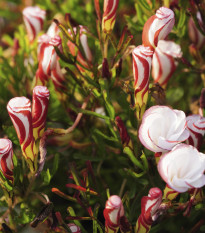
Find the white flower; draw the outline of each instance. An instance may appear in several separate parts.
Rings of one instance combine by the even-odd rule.
[[[181,142],[186,140],[189,136],[189,132],[186,128],[186,117],[184,111],[174,110],[166,106],[154,106],[145,111],[143,116],[142,123],[139,130],[139,138],[141,142],[145,147],[154,152],[166,152],[172,149],[176,145]]]
[[[166,182],[169,187],[178,192],[185,192],[189,189],[194,188],[199,188],[205,185],[205,177],[204,173],[205,167],[205,154],[198,152],[197,149],[190,145],[183,144],[179,144],[171,151],[163,155],[160,160],[158,164],[158,170],[161,177]]]

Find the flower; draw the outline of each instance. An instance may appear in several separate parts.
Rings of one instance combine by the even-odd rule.
[[[192,42],[198,49],[202,48],[202,47],[205,43],[205,37],[197,28],[192,18],[190,18],[188,24],[188,31],[189,37]],[[196,17],[199,23],[201,24],[202,22],[202,20],[200,12],[197,12]]]
[[[184,112],[179,110],[174,110],[166,106],[154,106],[145,111],[143,116],[142,123],[139,130],[139,138],[141,142],[145,147],[154,152],[166,152],[172,149],[176,145],[181,142],[186,140],[189,136],[189,132],[186,127],[186,117]]]
[[[144,110],[148,98],[148,94],[149,78],[150,74],[151,62],[153,54],[153,51],[148,47],[144,47],[142,44],[134,49],[132,53],[133,61],[133,70],[134,80],[135,100],[135,104],[137,108],[141,109],[144,104]]]
[[[111,33],[112,30],[114,26],[116,18],[116,12],[118,7],[119,1],[120,0],[104,0],[104,6],[103,11],[104,11],[103,15],[102,24],[102,28],[103,32],[107,33]]]
[[[43,28],[43,23],[46,15],[46,11],[45,11],[41,9],[37,6],[31,7],[33,6],[29,6],[29,7],[24,8],[23,13],[23,17],[26,28],[29,38],[30,41],[33,42],[37,35]]]
[[[205,167],[205,154],[201,153],[194,147],[190,145],[180,144],[176,146],[171,151],[163,155],[162,156],[158,164],[158,170],[161,177],[167,184],[171,188],[176,191],[181,193],[187,191],[192,188],[199,188],[205,185],[205,177],[204,173]]]
[[[120,218],[124,216],[124,208],[120,197],[116,195],[111,195],[113,196],[110,196],[106,203],[105,208],[103,212],[103,213],[105,220],[105,225],[106,231],[104,232],[109,232],[109,229],[113,231],[113,232],[117,232],[120,225]]]
[[[173,27],[175,22],[174,13],[171,9],[164,7],[160,7],[156,12],[156,14],[150,17],[145,24],[143,30],[142,37],[142,41],[144,46],[148,46],[152,49],[154,50],[157,45],[159,40],[162,40],[166,38],[167,36],[171,31]]]
[[[68,226],[70,229],[72,233],[81,233],[81,231],[80,227],[76,225],[73,223],[69,223]]]
[[[1,138],[0,141],[0,168],[4,176],[13,183],[13,162],[12,157],[13,159],[13,153],[12,142],[8,139]]]
[[[80,31],[80,42],[84,52],[86,59],[84,57],[80,51],[78,50],[77,49],[76,45],[69,40],[68,40],[67,44],[69,48],[70,52],[72,56],[77,56],[77,60],[79,64],[81,64],[82,65],[77,65],[78,69],[82,72],[84,72],[86,71],[82,68],[84,67],[88,69],[89,69],[89,64],[92,60],[92,54],[87,42],[87,36],[85,33],[88,31],[81,25],[79,25]],[[72,39],[73,36],[70,29],[68,29],[68,33],[69,33]],[[76,35],[77,32],[77,28],[75,27],[74,26],[73,30]],[[77,50],[77,55],[76,53]]]
[[[33,89],[32,108],[32,117],[33,133],[35,140],[36,140],[41,137],[45,129],[46,118],[48,109],[49,97],[50,94],[48,89],[44,86],[37,86]]]
[[[160,40],[155,50],[152,61],[152,76],[156,84],[157,81],[161,86],[166,86],[169,80],[175,71],[178,64],[174,59],[175,58],[179,58],[182,56],[181,47],[175,43],[171,41]]]
[[[186,118],[187,120],[187,127],[190,133],[190,135],[186,142],[188,142],[186,143],[195,147],[199,150],[203,142],[203,137],[205,133],[205,117],[201,117],[200,115],[194,114],[195,115],[191,115]]]
[[[136,233],[143,232],[149,232],[149,230],[154,220],[155,222],[157,215],[156,213],[159,208],[162,201],[162,192],[159,188],[155,187],[155,188],[150,188],[148,196],[144,196],[141,200],[141,214],[138,219],[136,226]]]
[[[31,105],[30,100],[25,97],[15,97],[10,100],[7,105],[7,109],[16,131],[21,147],[23,155],[25,158],[31,170],[31,171],[35,172],[37,168],[37,155],[35,143],[33,135],[32,121],[31,110]]]
[[[50,45],[51,37],[46,34],[45,34],[40,37],[39,37],[38,41],[39,45],[38,50],[38,59],[39,63],[37,72],[36,73],[36,82],[35,86],[38,85],[45,85],[48,80],[49,76],[51,75],[51,71],[56,67],[57,59],[57,55],[55,51],[54,47],[51,43]]]

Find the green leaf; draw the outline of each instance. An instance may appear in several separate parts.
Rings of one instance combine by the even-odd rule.
[[[186,10],[182,8],[180,10],[179,19],[177,27],[179,29],[183,27],[185,23],[186,19]]]
[[[144,170],[144,166],[138,161],[133,152],[129,147],[125,147],[123,151],[124,153],[128,155],[128,156],[135,166],[139,167],[140,169]]]
[[[42,171],[41,174],[41,175],[43,178],[45,185],[48,185],[50,183],[51,177],[50,171],[48,167],[46,171]]]
[[[107,140],[115,142],[118,142],[118,138],[117,140],[116,138],[105,135],[103,132],[97,129],[94,129],[93,133],[95,133]]]

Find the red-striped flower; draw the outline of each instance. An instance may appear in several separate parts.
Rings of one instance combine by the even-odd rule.
[[[0,139],[0,168],[4,176],[8,179],[13,183],[13,159],[12,161],[13,155],[12,142],[8,139],[2,139],[4,138]]]
[[[37,35],[43,28],[43,24],[46,14],[46,12],[45,11],[41,9],[37,6],[34,7],[30,6],[31,7],[26,7],[23,11],[23,17],[29,39],[31,42],[35,39]]]
[[[50,94],[48,89],[44,86],[37,86],[33,88],[32,105],[32,119],[33,131],[33,135],[35,139],[36,140],[41,137],[45,129],[46,119],[48,109],[49,97]]]
[[[148,196],[144,196],[141,200],[141,215],[140,215],[136,224],[136,233],[145,233],[149,232],[150,229],[153,222],[154,220],[155,222],[157,216],[157,211],[159,208],[162,201],[162,193],[160,189],[156,187],[150,189],[149,192]]]
[[[35,143],[33,135],[32,120],[31,109],[31,105],[30,100],[25,97],[15,97],[10,100],[7,105],[7,109],[16,131],[21,147],[23,155],[25,158],[32,172],[35,172],[37,168],[36,159],[37,161],[37,155]]]
[[[57,55],[54,48],[52,44],[50,44],[51,38],[51,37],[45,34],[38,38],[39,45],[38,50],[38,58],[39,62],[38,69],[36,73],[36,84],[34,85],[45,85],[48,80],[48,79],[51,74],[51,70],[52,70],[56,67],[57,59]]]
[[[135,103],[138,113],[139,111],[139,116],[141,116],[141,114],[145,108],[147,102],[148,96],[149,77],[150,75],[151,64],[153,53],[153,51],[148,47],[144,47],[142,44],[134,49],[132,53],[133,59],[133,69],[134,81],[135,99]]]
[[[81,233],[81,231],[80,227],[76,225],[73,223],[69,223],[68,226],[72,233]]]
[[[103,11],[104,11],[103,15],[102,24],[102,28],[103,32],[108,33],[110,33],[112,30],[114,26],[116,18],[116,12],[118,7],[119,1],[120,0],[104,0],[104,6]]]
[[[167,36],[171,31],[173,27],[175,22],[174,13],[171,9],[164,7],[162,7],[157,10],[155,15],[151,16],[147,21],[144,26],[142,36],[142,41],[144,46],[148,46],[152,49],[156,49],[154,48],[157,47],[158,41],[161,40],[165,39]]]
[[[182,56],[181,47],[175,43],[171,41],[160,40],[155,50],[155,52],[153,56],[152,65],[152,76],[155,82],[158,82],[160,85],[165,87],[167,85],[168,81],[171,77],[176,69],[177,65],[178,65],[177,61],[174,60],[174,58],[179,58]]]
[[[205,43],[205,37],[197,28],[192,18],[190,18],[188,24],[188,31],[190,39],[195,46],[199,49],[202,48],[202,47]],[[197,12],[196,16],[199,23],[202,23],[202,20],[200,12]]]
[[[82,72],[84,72],[86,71],[82,68],[84,67],[88,69],[89,69],[89,64],[92,60],[92,54],[90,49],[88,45],[87,39],[87,35],[85,34],[87,31],[83,26],[79,25],[80,29],[80,42],[82,46],[85,56],[85,57],[84,57],[80,51],[77,52],[77,55],[76,53],[76,49],[77,51],[76,45],[69,40],[68,40],[67,44],[69,48],[70,52],[72,56],[77,56],[77,61],[82,65],[77,65],[78,69]],[[76,35],[77,30],[78,29],[74,27],[73,30]],[[70,28],[68,31],[72,38],[72,34]],[[86,59],[85,58],[86,57]]]
[[[187,127],[190,133],[190,135],[186,142],[188,142],[186,143],[195,147],[199,150],[202,145],[203,141],[203,137],[205,133],[205,117],[201,117],[200,115],[191,115],[186,118],[187,120]]]
[[[120,226],[120,218],[124,216],[124,208],[120,197],[116,195],[112,195],[114,196],[110,196],[106,203],[105,208],[103,212],[105,220],[105,232],[108,233],[114,233],[118,232],[118,230]]]

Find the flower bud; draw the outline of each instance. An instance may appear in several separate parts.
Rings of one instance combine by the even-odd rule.
[[[37,168],[36,159],[37,161],[37,155],[35,143],[33,135],[32,121],[31,110],[31,105],[30,100],[25,97],[15,97],[10,100],[7,105],[7,109],[16,131],[21,147],[23,155],[25,158],[32,172],[35,172]]]
[[[155,50],[155,52],[153,56],[152,65],[152,76],[156,84],[157,82],[162,86],[166,86],[169,80],[175,71],[178,64],[174,59],[175,58],[179,58],[183,55],[182,54],[180,46],[175,43],[171,41],[160,40]]]
[[[118,115],[115,119],[116,124],[118,128],[120,135],[120,136],[123,146],[127,146],[128,145],[130,141],[130,137],[127,132],[127,130],[122,120]]]
[[[134,49],[132,53],[133,61],[133,73],[134,77],[135,103],[137,110],[139,113],[139,119],[141,115],[142,115],[146,105],[148,97],[149,78],[150,74],[151,64],[153,53],[153,51],[148,47],[144,47],[142,44]]]
[[[108,58],[104,58],[102,64],[102,77],[105,78],[110,79],[111,78],[111,74],[109,70],[109,65],[107,59]]]
[[[70,229],[72,233],[81,233],[81,231],[80,227],[76,225],[73,223],[69,223],[68,226]]]
[[[149,232],[150,229],[153,222],[154,221],[156,220],[156,213],[159,208],[162,201],[162,193],[160,189],[156,187],[150,189],[149,192],[148,196],[144,196],[141,200],[141,215],[140,215],[136,224],[136,233],[145,232],[143,233]]]
[[[104,0],[104,6],[103,11],[104,11],[103,15],[102,24],[102,28],[103,32],[107,33],[111,33],[112,30],[114,26],[116,18],[116,12],[118,7],[119,1],[120,0]]]
[[[157,47],[158,41],[161,40],[165,39],[167,36],[171,31],[173,27],[175,22],[174,13],[171,9],[164,7],[160,7],[156,12],[156,14],[150,17],[145,24],[143,30],[142,37],[142,41],[144,46],[148,46],[153,50]]]
[[[37,6],[34,7],[30,6],[25,8],[24,7],[23,13],[23,17],[27,32],[27,33],[29,37],[30,42],[33,42],[37,35],[43,28],[43,23],[46,15],[46,11],[45,11],[41,9]]]
[[[191,115],[186,118],[187,120],[187,127],[190,133],[190,135],[186,142],[186,143],[195,147],[199,150],[203,142],[203,137],[205,133],[205,117],[201,117],[200,115]]]
[[[12,142],[8,139],[1,138],[0,141],[0,167],[1,171],[5,177],[13,183],[13,159],[12,161],[13,155]]]
[[[44,132],[45,128],[47,112],[48,111],[49,97],[50,94],[48,89],[44,86],[35,86],[33,90],[32,107],[32,119],[33,131],[33,135],[35,139],[36,140],[42,136]]]
[[[171,188],[176,191],[181,193],[187,191],[191,188],[200,188],[205,185],[205,177],[204,173],[205,167],[205,154],[201,153],[194,147],[190,145],[180,144],[176,146],[171,151],[163,155],[162,156],[158,164],[158,170],[161,177],[167,184]]]
[[[103,212],[105,220],[105,232],[111,232],[111,229],[113,233],[117,233],[120,225],[120,218],[124,216],[124,208],[121,200],[119,196],[115,195],[111,196],[110,196],[106,203],[105,208]]]
[[[189,136],[189,132],[186,127],[187,123],[186,122],[186,117],[184,111],[174,110],[166,106],[154,106],[145,111],[139,131],[139,138],[142,144],[148,149],[154,152],[166,152],[173,149],[172,148],[176,145],[181,142],[185,141]]]
[[[56,91],[60,92],[65,91],[66,91],[65,81],[66,81],[62,72],[61,69],[59,62],[60,61],[57,61],[56,66],[51,72],[51,78],[55,87]]]
[[[36,73],[36,82],[35,86],[38,85],[45,85],[48,80],[48,78],[51,74],[51,70],[52,70],[56,67],[57,59],[57,55],[54,48],[52,44],[50,44],[51,38],[51,37],[45,34],[38,38],[39,45],[38,50],[38,58],[39,62],[38,69]]]
[[[188,31],[189,37],[192,42],[196,47],[198,49],[202,48],[205,43],[205,37],[197,28],[192,18],[190,18],[188,24]],[[197,12],[196,16],[199,23],[202,23],[201,15],[200,12]]]

